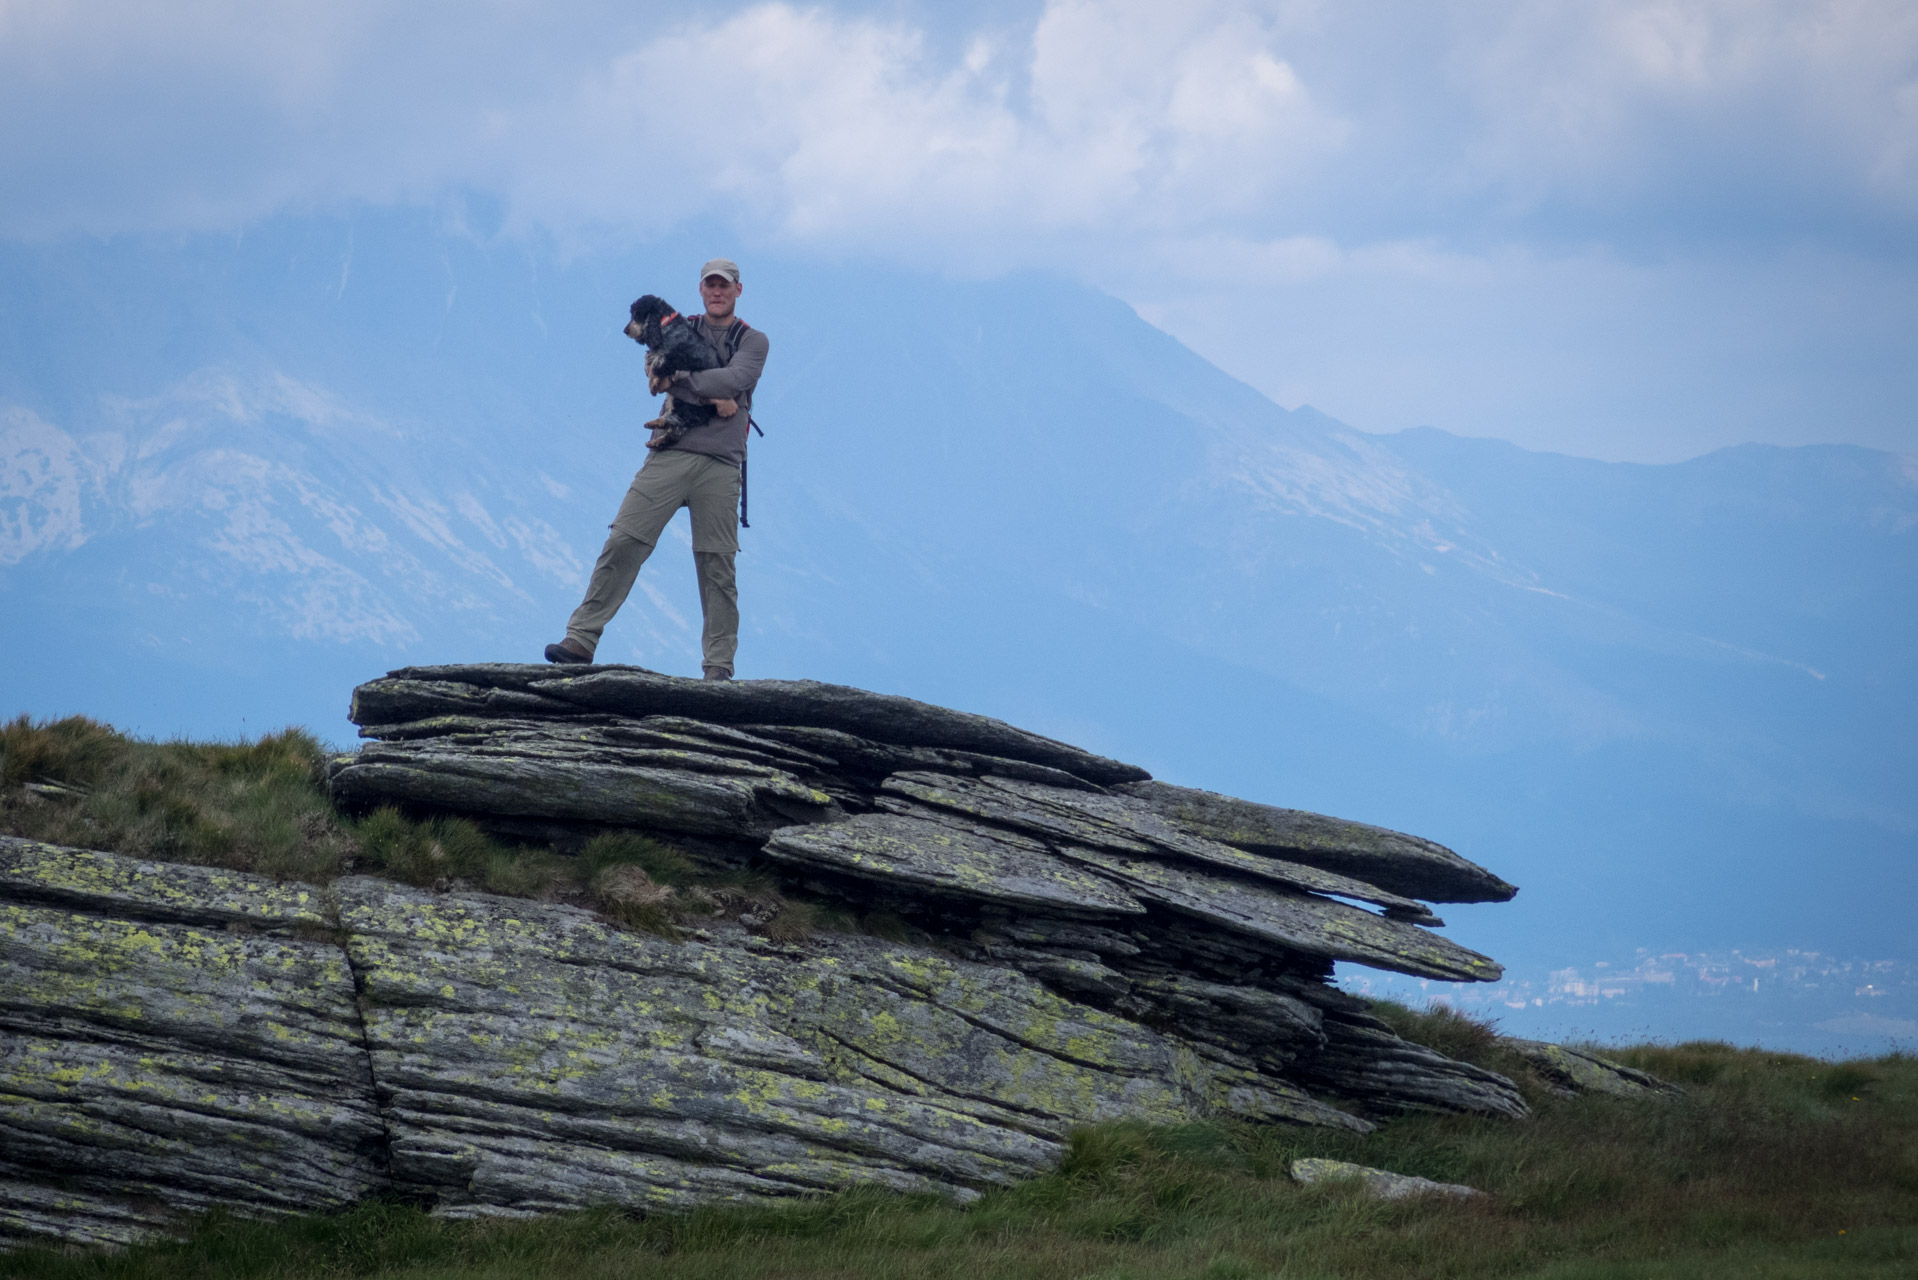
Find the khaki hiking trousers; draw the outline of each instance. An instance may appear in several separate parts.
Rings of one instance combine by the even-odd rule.
[[[604,629],[627,598],[641,568],[652,553],[666,524],[682,506],[690,510],[693,549],[703,616],[703,665],[732,674],[738,637],[738,612],[734,560],[738,548],[737,523],[740,471],[736,465],[702,454],[669,449],[651,454],[634,479],[611,526],[611,532],[592,571],[584,599],[568,621],[566,637],[589,655],[594,654]]]

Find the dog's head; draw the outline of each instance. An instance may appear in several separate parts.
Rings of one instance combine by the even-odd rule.
[[[641,296],[631,304],[630,313],[631,320],[626,330],[628,334],[649,347],[657,347],[662,340],[661,332],[663,324],[678,313],[671,305],[659,297],[650,294]]]

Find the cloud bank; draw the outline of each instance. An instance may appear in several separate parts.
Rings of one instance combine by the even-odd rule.
[[[10,175],[0,216],[13,235],[233,227],[285,207],[430,199],[447,188],[477,188],[507,198],[517,219],[562,231],[593,225],[635,233],[714,212],[798,239],[963,240],[1119,231],[1179,234],[1233,227],[1272,242],[1358,223],[1373,237],[1471,237],[1482,226],[1630,238],[1635,219],[1838,235],[1862,225],[1907,232],[1918,207],[1918,11],[1900,0],[1619,0],[1576,6],[1520,0],[1385,9],[1251,0],[1171,6],[1135,0],[1061,0],[944,40],[932,24],[776,4],[698,9],[596,4],[444,3],[16,3],[0,8],[0,154]]]
[[[1629,300],[1648,266],[1731,262],[1731,274],[1806,252],[1912,273],[1918,217],[1918,10],[1904,0],[1447,0],[1423,6],[1333,5],[1307,0],[1107,0],[988,6],[956,17],[943,8],[754,6],[336,0],[30,3],[0,3],[0,236],[16,238],[237,229],[277,212],[347,210],[358,204],[498,202],[507,231],[548,236],[571,252],[629,243],[690,224],[724,227],[744,245],[984,271],[1040,264],[1111,287],[1209,352],[1225,350],[1200,317],[1225,279],[1263,289],[1272,306],[1328,280],[1371,314],[1422,303],[1432,320],[1408,341],[1429,343],[1464,316],[1502,343],[1553,318],[1528,312],[1498,326],[1500,304],[1534,310],[1548,279],[1597,273],[1601,308]],[[1317,396],[1314,378],[1233,354],[1227,364],[1265,389]],[[1461,371],[1459,412],[1497,410],[1483,388],[1526,366]],[[1345,397],[1390,420],[1390,405],[1346,378]],[[1782,278],[1763,305],[1793,308],[1795,286]]]

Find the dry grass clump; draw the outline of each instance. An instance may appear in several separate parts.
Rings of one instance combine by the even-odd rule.
[[[1428,1047],[1456,1060],[1490,1066],[1492,1060],[1503,1056],[1498,1044],[1499,1034],[1495,1020],[1480,1020],[1442,1003],[1432,1003],[1421,1009],[1415,1009],[1400,1002],[1380,999],[1372,1001],[1372,1012],[1403,1039]]]
[[[106,849],[169,860],[253,871],[273,877],[324,881],[337,874],[355,845],[320,787],[325,752],[304,730],[290,729],[246,743],[149,742],[133,739],[84,716],[36,723],[23,715],[0,729],[0,833],[64,844]]]
[[[705,868],[668,843],[633,832],[611,832],[592,837],[575,856],[562,855],[551,849],[509,845],[492,838],[470,821],[454,818],[411,819],[394,808],[380,808],[352,825],[368,870],[417,886],[444,888],[470,887],[504,895],[581,903],[630,928],[678,939],[686,927],[728,918],[772,938],[795,939],[812,931],[822,916],[816,909],[788,899],[768,874]]]
[[[831,911],[788,899],[767,874],[701,868],[676,848],[638,833],[618,832],[595,836],[576,856],[498,840],[469,820],[446,817],[413,818],[389,806],[352,820],[336,812],[324,788],[325,751],[311,735],[296,728],[241,743],[150,742],[134,739],[85,716],[36,722],[24,716],[0,727],[0,834],[321,883],[347,873],[370,873],[425,888],[473,888],[508,896],[581,903],[627,926],[677,938],[683,925],[729,917],[772,938],[791,940],[847,923]]]
[[[603,912],[633,927],[677,938],[682,927],[726,917],[775,940],[793,941],[834,923],[822,908],[786,897],[774,879],[761,871],[705,871],[678,849],[635,833],[617,832],[594,837],[579,854],[579,867],[587,880],[589,897]]]
[[[698,873],[682,852],[657,841],[631,833],[607,833],[590,840],[579,856],[580,872],[587,882],[588,895],[602,912],[634,928],[677,938],[680,910],[684,906],[679,889],[693,884]]]
[[[109,765],[125,753],[129,740],[107,726],[82,715],[37,723],[23,714],[0,728],[0,787],[62,790],[69,788],[90,789]]]

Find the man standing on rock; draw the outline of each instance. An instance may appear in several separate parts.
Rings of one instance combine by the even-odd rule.
[[[546,660],[556,663],[590,663],[605,628],[625,600],[666,524],[682,506],[691,510],[692,543],[703,615],[703,670],[705,680],[732,679],[739,623],[734,561],[738,548],[737,523],[753,392],[769,352],[769,339],[734,316],[736,303],[743,289],[736,263],[716,257],[701,270],[702,334],[726,363],[712,370],[674,373],[669,380],[650,380],[651,393],[667,392],[676,402],[715,406],[716,417],[649,455],[621,504],[579,607],[571,615],[563,641],[545,647]]]

